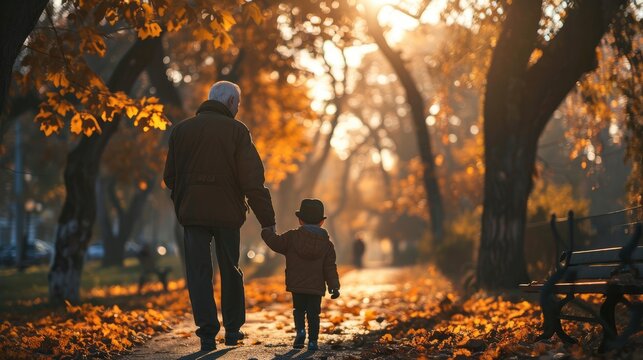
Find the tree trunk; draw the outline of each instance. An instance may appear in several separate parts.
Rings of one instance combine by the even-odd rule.
[[[523,241],[528,197],[532,187],[532,175],[537,147],[533,139],[517,138],[508,139],[507,144],[490,144],[487,149],[491,156],[486,157],[486,165],[482,225],[480,252],[478,263],[478,275],[482,286],[486,288],[515,288],[519,283],[528,281],[523,246]]]
[[[425,121],[426,115],[424,110],[425,106],[422,96],[411,74],[405,65],[400,53],[392,49],[387,42],[382,28],[377,19],[377,13],[368,8],[366,17],[369,32],[397,75],[406,93],[407,101],[411,111],[420,158],[423,166],[423,183],[427,197],[427,206],[429,214],[434,244],[440,244],[444,234],[444,213],[443,204],[438,182],[430,135]]]
[[[35,26],[40,16],[48,3],[48,0],[32,0],[28,1],[3,1],[0,7],[0,14],[2,14],[0,24],[0,58],[0,114],[4,114],[4,107],[6,103],[12,78],[12,72],[14,63],[21,49],[23,44]]]
[[[101,182],[106,183],[103,187],[116,211],[118,222],[118,232],[110,237],[104,239],[104,245],[105,253],[102,264],[103,267],[116,266],[122,267],[125,257],[125,247],[133,232],[136,224],[141,218],[144,205],[152,188],[152,182],[147,181],[148,185],[145,190],[135,189],[128,206],[124,209],[121,204],[116,194],[116,183],[114,179],[111,179]],[[108,212],[105,212],[106,218],[103,225],[112,227]]]
[[[100,226],[100,230],[104,253],[102,261],[105,266],[105,258],[114,251],[110,248],[114,246],[115,240],[110,212],[109,200],[107,198],[107,189],[110,180],[103,178],[98,178],[96,182],[97,215]]]
[[[51,303],[60,303],[65,300],[80,302],[80,281],[85,251],[90,240],[96,216],[95,184],[101,157],[106,145],[117,129],[120,119],[118,115],[110,122],[102,123],[102,133],[89,137],[82,137],[77,146],[69,153],[64,174],[66,193],[66,199],[59,219],[56,237],[54,258],[49,275],[49,295]],[[154,54],[157,47],[162,46],[161,37],[145,40],[137,40],[116,67],[108,83],[111,91],[129,91]]]
[[[101,266],[106,267],[123,267],[124,263],[125,253],[125,247],[126,239],[122,236],[113,237],[107,241],[104,240],[104,255]]]
[[[4,110],[6,112],[0,114],[0,145],[4,144],[4,136],[9,130],[13,121],[18,121],[19,116],[28,111],[34,111],[38,108],[40,101],[37,94],[31,91],[24,95],[13,97],[7,106]]]
[[[594,69],[597,63],[595,49],[608,28],[610,23],[626,0],[608,1],[579,0],[569,13],[562,28],[543,50],[541,58],[529,67],[529,60],[537,44],[537,35],[542,6],[541,2],[531,1],[515,1],[508,9],[503,29],[493,54],[488,74],[484,106],[485,178],[481,239],[478,257],[477,280],[480,287],[488,289],[514,289],[519,283],[528,281],[523,247],[527,200],[532,187],[532,175],[534,170],[538,140],[552,114],[583,74]]]

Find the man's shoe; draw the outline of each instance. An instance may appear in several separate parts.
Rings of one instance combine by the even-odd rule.
[[[306,334],[305,330],[298,330],[296,333],[296,335],[293,346],[296,349],[300,349],[304,347],[305,337],[306,339]]]
[[[319,349],[317,342],[317,341],[310,340],[308,344],[308,350],[311,351],[315,351]]]
[[[225,345],[229,346],[233,346],[238,344],[237,343],[245,338],[245,334],[241,331],[237,330],[239,331],[226,332],[225,337]]]
[[[205,352],[209,352],[215,350],[216,350],[216,344],[215,339],[206,338],[202,338],[200,341],[201,345],[201,350],[199,351]]]

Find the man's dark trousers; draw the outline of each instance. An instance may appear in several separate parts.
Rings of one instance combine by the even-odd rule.
[[[240,229],[217,227],[196,227],[188,226],[184,228],[185,259],[187,283],[195,322],[198,328],[196,334],[201,338],[208,338],[213,339],[220,330],[220,324],[217,317],[217,311],[213,293],[212,279],[213,275],[210,247],[210,242],[214,237],[216,254],[221,277],[221,307],[223,319],[223,324],[227,332],[238,331],[245,322],[245,301],[243,279],[243,274],[238,265],[240,241]]]

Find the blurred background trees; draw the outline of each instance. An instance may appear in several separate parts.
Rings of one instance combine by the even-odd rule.
[[[23,40],[3,41],[3,46],[22,44],[11,63],[12,83],[0,126],[0,243],[4,251],[12,246],[22,260],[36,238],[55,248],[50,278],[52,300],[77,299],[84,258],[99,257],[104,266],[120,266],[139,244],[147,243],[181,254],[182,236],[159,173],[164,161],[169,125],[192,115],[217,79],[240,83],[243,103],[238,118],[248,125],[266,167],[266,177],[273,194],[280,232],[296,225],[294,211],[303,197],[320,197],[326,204],[329,228],[341,261],[349,261],[352,239],[360,235],[367,242],[366,264],[383,265],[435,260],[446,274],[476,278],[478,286],[496,289],[509,288],[528,277],[539,256],[548,256],[528,224],[546,221],[550,212],[600,213],[640,204],[642,171],[640,7],[635,1],[544,0],[539,2],[403,0],[222,1],[128,1],[51,1]],[[257,222],[251,216],[242,233],[244,261],[258,263],[267,271],[278,266],[259,239]],[[30,27],[26,9],[9,9],[25,18],[25,29]],[[40,204],[41,212],[24,210],[27,202]]]

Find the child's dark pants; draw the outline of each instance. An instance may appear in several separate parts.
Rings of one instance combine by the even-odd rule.
[[[292,294],[293,300],[293,306],[294,308],[293,313],[296,331],[305,330],[305,316],[307,316],[308,322],[308,331],[309,341],[317,341],[320,327],[321,296],[308,294],[294,293]]]

